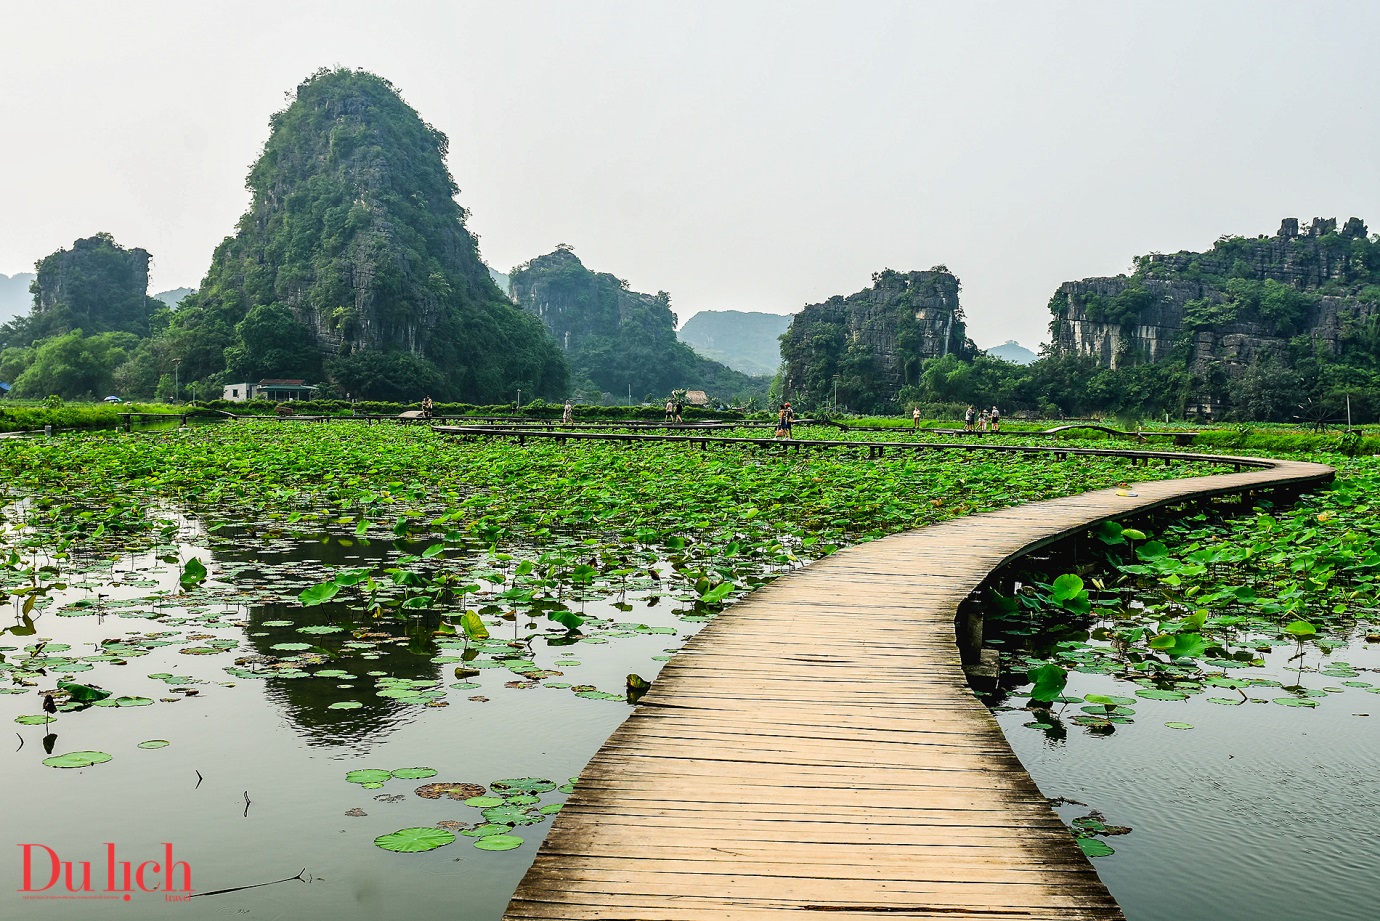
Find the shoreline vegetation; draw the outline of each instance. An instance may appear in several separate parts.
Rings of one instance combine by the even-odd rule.
[[[1155,437],[1173,432],[1193,432],[1192,449],[1267,452],[1325,451],[1351,456],[1380,454],[1380,427],[1334,427],[1318,431],[1293,423],[1206,423],[1177,422],[1123,425],[1115,419],[1043,420],[1004,420],[1002,433],[979,433],[982,440],[1029,437],[1056,426],[1076,426],[1048,437],[1079,442],[1125,442],[1127,437],[1077,425],[1086,424],[1143,433],[1156,448],[1170,449],[1170,442]],[[170,421],[197,410],[211,410],[252,417],[275,416],[279,406],[290,406],[293,415],[324,416],[346,419],[361,416],[396,416],[421,409],[421,403],[325,400],[277,404],[266,401],[202,401],[179,404],[130,402],[118,404],[65,402],[52,399],[30,402],[7,400],[0,403],[0,433],[42,432],[49,424],[56,430],[119,430],[127,413],[146,417],[139,424],[148,425],[150,416],[166,415]],[[560,420],[563,404],[537,400],[519,407],[513,404],[436,403],[433,412],[438,417],[509,418],[515,421]],[[961,419],[926,418],[915,429],[910,418],[874,417],[847,418],[847,435],[926,436],[961,428]],[[663,406],[607,406],[578,404],[573,408],[576,421],[620,422],[661,422],[665,416]],[[686,422],[766,422],[774,418],[770,413],[685,407],[683,415]],[[819,437],[833,439],[845,434],[826,422]]]

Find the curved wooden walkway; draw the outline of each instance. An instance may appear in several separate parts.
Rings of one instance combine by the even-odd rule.
[[[995,568],[1027,551],[1102,522],[1206,497],[1281,489],[1297,493],[1330,480],[1334,471],[1323,465],[1226,458],[1248,472],[1137,484],[1133,490],[1107,489],[970,516],[846,549],[759,589],[704,628],[666,667],[639,705],[590,762],[507,909],[507,919],[658,919],[664,921],[911,918],[1013,921],[1123,918],[1116,903],[1010,749],[993,717],[966,685],[954,632],[956,608]]]

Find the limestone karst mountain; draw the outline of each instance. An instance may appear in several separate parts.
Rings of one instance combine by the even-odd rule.
[[[1352,217],[1339,230],[1336,219],[1317,218],[1301,229],[1297,218],[1285,219],[1275,236],[1222,236],[1209,251],[1138,256],[1133,274],[1063,283],[1050,300],[1052,345],[1055,355],[1091,358],[1104,368],[1127,369],[1146,364],[1171,365],[1182,370],[1189,408],[1215,415],[1265,389],[1286,400],[1299,398],[1280,385],[1301,364],[1359,362],[1358,367],[1376,368],[1380,329],[1380,237],[1369,237],[1363,220]],[[1252,407],[1247,416],[1264,419],[1284,411],[1282,407]]]
[[[631,291],[626,283],[611,274],[591,272],[566,245],[515,268],[510,275],[512,294],[519,305],[543,323],[567,354],[574,386],[588,400],[602,393],[639,402],[645,399],[663,400],[674,390],[704,390],[714,399],[725,402],[767,394],[768,379],[748,376],[699,355],[675,336],[676,319],[667,293],[648,294]]]
[[[977,353],[968,337],[959,298],[959,280],[942,265],[929,270],[904,273],[886,269],[873,276],[873,286],[850,296],[835,296],[822,303],[807,306],[795,316],[781,343],[784,396],[808,405],[832,405],[836,391],[838,403],[859,412],[888,411],[903,387],[917,383],[925,360],[952,355],[965,359]]]
[[[330,378],[339,391],[380,398],[417,399],[426,391],[436,398],[488,402],[512,399],[519,387],[528,395],[562,396],[568,372],[559,350],[539,322],[514,307],[496,286],[480,258],[446,163],[447,137],[421,119],[387,80],[361,70],[321,70],[299,86],[290,104],[271,118],[271,133],[247,180],[253,201],[232,235],[217,248],[205,281],[174,313],[173,330],[188,378],[223,372],[236,379],[276,377]]]

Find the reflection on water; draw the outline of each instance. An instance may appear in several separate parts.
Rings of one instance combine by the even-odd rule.
[[[3,844],[41,843],[65,859],[98,860],[106,841],[143,860],[168,842],[193,869],[196,890],[229,888],[291,877],[306,866],[305,879],[166,906],[156,894],[133,893],[145,916],[167,909],[185,918],[375,918],[406,909],[468,919],[497,919],[550,822],[548,813],[514,814],[524,845],[510,852],[481,852],[467,836],[430,853],[399,855],[374,847],[374,838],[417,825],[465,830],[486,822],[477,806],[416,796],[412,790],[427,782],[490,784],[502,778],[539,777],[561,784],[575,775],[630,709],[620,696],[629,672],[651,679],[696,623],[647,580],[616,596],[570,595],[564,600],[588,619],[579,634],[479,599],[491,638],[471,641],[445,624],[455,612],[418,609],[401,619],[367,615],[356,591],[328,604],[304,608],[296,595],[337,567],[382,568],[422,549],[407,543],[264,535],[224,527],[208,536],[184,521],[179,544],[113,560],[87,559],[69,568],[32,610],[33,633],[0,636],[0,669],[11,693],[0,694],[0,715],[18,731],[14,747],[0,755],[0,767],[12,788],[35,793],[6,799]],[[148,704],[60,710],[48,725],[9,722],[42,713],[40,691],[56,691],[59,675],[110,691],[112,700],[147,700]],[[25,898],[16,885],[0,893],[0,914],[70,919],[71,902]],[[393,779],[372,790],[344,780],[350,770],[424,768],[437,772],[427,780]],[[109,762],[63,771],[41,764],[52,753],[105,751]],[[181,563],[195,556],[208,564],[208,580],[180,594]],[[83,902],[82,918],[130,911],[118,900]],[[541,804],[555,808],[565,796],[558,790],[541,794]]]

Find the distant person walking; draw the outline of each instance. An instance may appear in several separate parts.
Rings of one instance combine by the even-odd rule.
[[[681,400],[677,399],[674,404],[674,421],[680,424],[683,420],[682,415],[684,407],[684,404]]]
[[[978,424],[980,432],[984,432],[988,431],[990,423],[990,415],[988,410],[984,409],[980,411]]]
[[[675,414],[675,404],[673,399],[669,398],[668,399],[665,405],[665,411],[664,422],[669,423],[673,421]]]
[[[793,413],[789,402],[784,402],[780,408],[778,414],[778,426],[776,430],[775,436],[788,439],[792,437]]]
[[[918,406],[913,408],[912,414],[913,430],[919,431],[920,423],[921,414]]]
[[[431,397],[427,394],[421,403],[421,410],[423,418],[431,418],[434,410],[434,404]]]
[[[974,428],[975,410],[971,403],[967,408],[964,415],[964,432],[972,432]]]
[[[564,404],[562,418],[562,424],[569,424],[573,422],[573,409],[571,401],[567,399]]]
[[[990,411],[991,426],[993,432],[999,432],[1000,428],[1000,412],[997,406],[994,405]]]

